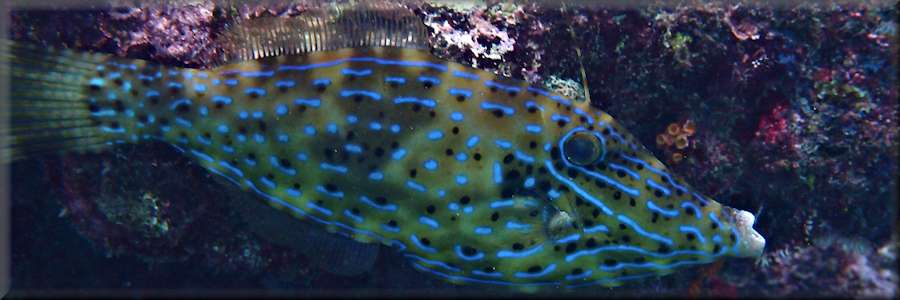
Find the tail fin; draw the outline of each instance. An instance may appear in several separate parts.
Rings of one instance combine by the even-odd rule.
[[[125,139],[115,114],[115,106],[122,104],[116,102],[114,93],[109,93],[107,99],[97,99],[103,90],[104,70],[111,55],[72,52],[68,50],[57,50],[22,44],[0,39],[0,73],[8,77],[8,96],[0,102],[0,121],[7,120],[0,123],[0,164],[29,156],[47,153],[76,150],[80,151],[101,149],[118,139]]]

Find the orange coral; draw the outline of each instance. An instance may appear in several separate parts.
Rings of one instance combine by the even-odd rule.
[[[675,143],[676,148],[680,150],[685,148],[688,146],[688,142],[689,143],[686,135],[681,135],[676,138]]]
[[[662,148],[671,153],[669,157],[671,162],[677,163],[683,160],[687,156],[684,152],[690,145],[690,141],[689,137],[694,135],[696,132],[696,124],[691,120],[686,120],[682,122],[674,122],[669,124],[663,133],[658,134],[656,138],[657,145]],[[675,149],[668,148],[673,145]]]
[[[688,136],[692,136],[695,132],[696,128],[694,123],[690,120],[686,120],[684,124],[682,126],[682,132],[686,134]]]

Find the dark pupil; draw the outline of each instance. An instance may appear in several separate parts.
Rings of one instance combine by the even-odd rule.
[[[575,164],[582,165],[586,165],[592,163],[595,158],[596,160],[597,151],[595,143],[588,136],[578,135],[571,138],[565,143],[564,148],[566,159]]]

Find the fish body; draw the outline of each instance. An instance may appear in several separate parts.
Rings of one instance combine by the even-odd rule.
[[[756,256],[765,242],[752,228],[754,217],[747,212],[731,209],[701,195],[671,173],[607,113],[527,84],[437,58],[424,50],[383,47],[353,48],[263,58],[224,65],[208,70],[176,68],[97,54],[63,54],[12,44],[13,63],[35,62],[51,71],[36,72],[30,67],[13,65],[13,108],[12,149],[42,150],[42,142],[80,149],[155,139],[173,145],[207,169],[261,196],[268,204],[362,242],[378,242],[399,248],[417,269],[452,281],[528,287],[555,286],[618,285],[625,281],[670,273],[680,267],[707,263],[724,256]]]

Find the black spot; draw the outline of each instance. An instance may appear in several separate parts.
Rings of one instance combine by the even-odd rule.
[[[357,103],[361,103],[363,100],[362,96],[360,95],[356,95],[353,97],[353,101]]]
[[[114,109],[118,112],[122,113],[125,109],[123,102],[120,100],[116,100],[114,103]]]
[[[617,176],[621,178],[625,176],[627,174],[622,170],[618,170],[616,174],[617,174]]]
[[[428,238],[424,238],[424,237],[420,239],[420,241],[423,245],[428,246],[430,245],[430,240]]]
[[[291,162],[288,160],[284,158],[281,158],[279,162],[281,166],[287,168],[291,167]]]
[[[488,89],[492,92],[496,92],[498,89],[496,86],[492,86]]]
[[[180,103],[176,105],[175,110],[178,113],[186,113],[190,112],[190,105],[186,103]]]
[[[390,146],[391,146],[392,149],[397,149],[399,146],[398,142],[394,141],[393,141]]]
[[[537,266],[532,266],[526,271],[529,273],[537,273],[541,272],[542,268],[543,267]]]
[[[298,190],[300,189],[300,184],[298,183],[293,183],[293,186],[292,184],[293,189]]]
[[[392,220],[389,220],[387,224],[391,227],[397,227],[397,222],[395,220],[391,219]]]
[[[467,256],[473,256],[477,254],[476,248],[475,250],[474,248],[467,246],[463,246],[462,249],[462,253]]]
[[[140,123],[146,123],[148,120],[148,116],[142,113],[140,114],[138,114],[137,118]]]
[[[695,239],[695,235],[692,233],[687,233],[686,235],[686,239],[689,241],[693,241]]]
[[[486,273],[492,273],[496,271],[495,267],[491,266],[487,266],[483,268],[483,271]]]
[[[426,207],[426,209],[427,213],[431,214],[435,214],[434,213],[436,209],[434,205],[430,205]]]
[[[588,248],[593,248],[597,246],[597,244],[594,238],[590,238],[586,241],[585,246]]]
[[[248,159],[251,160],[255,161],[256,159],[256,155],[253,153],[248,153],[247,156]]]
[[[668,253],[672,250],[671,249],[668,245],[662,244],[664,245],[660,245],[657,251],[658,252],[663,254]]]
[[[381,196],[375,198],[375,202],[380,205],[383,205],[387,203],[387,201],[385,197]]]
[[[535,106],[532,106],[528,107],[527,111],[530,113],[535,113],[537,112],[537,108]]]
[[[636,169],[638,170],[642,170],[644,168],[643,164],[637,163],[636,165]]]
[[[259,121],[258,122],[258,126],[260,131],[265,132],[267,129],[267,123],[261,120]]]
[[[537,210],[533,210],[528,214],[532,217],[537,217],[539,213]]]
[[[629,243],[630,241],[630,236],[626,235],[623,235],[621,238],[624,243]]]
[[[529,147],[530,149],[534,149],[537,148],[537,143],[534,141],[530,141],[529,143]]]
[[[377,147],[374,152],[377,158],[383,156],[384,152],[384,149],[380,147]]]
[[[651,221],[652,223],[656,223],[659,217],[659,216],[658,212],[653,212],[652,215]]]
[[[409,172],[409,177],[411,178],[415,178],[417,174],[417,170],[415,169],[411,169]]]
[[[600,213],[599,209],[595,208],[592,212],[592,216],[595,218],[597,218],[598,217]]]
[[[429,110],[429,115],[431,118],[435,118],[436,116],[436,112],[432,110],[430,112]]]
[[[92,103],[90,104],[89,105],[89,111],[93,113],[96,112],[98,112],[100,108],[99,107],[96,103]]]
[[[496,109],[497,110],[493,110],[492,113],[494,116],[498,118],[502,118],[504,114],[502,110]]]
[[[560,127],[561,128],[566,126],[567,124],[568,123],[564,120],[558,120],[557,123],[558,127]]]
[[[355,137],[355,133],[352,131],[348,131],[346,135],[345,134],[345,139],[349,141],[352,141]]]
[[[719,244],[715,244],[714,247],[713,252],[714,254],[719,252],[721,250],[721,246]]]
[[[577,245],[573,242],[569,242],[571,243],[568,243],[565,249],[565,252],[569,254],[574,253],[577,249]]]
[[[516,97],[518,93],[516,90],[511,89],[509,90],[508,91],[508,95],[511,97]]]
[[[317,82],[316,84],[315,82],[315,87],[318,92],[324,92],[326,89],[328,85],[328,84],[321,82]]]
[[[636,206],[636,203],[634,199],[632,197],[629,202],[629,205],[633,207]]]
[[[570,178],[574,179],[577,178],[578,174],[578,170],[577,170],[573,168],[569,168],[568,170],[567,168],[567,174]]]
[[[480,161],[482,157],[480,153],[476,153],[473,155],[473,159],[477,161]]]
[[[459,128],[455,126],[456,127],[453,127],[451,131],[453,135],[454,134],[455,135],[459,133]]]
[[[337,190],[337,186],[333,184],[329,183],[328,183],[324,186],[326,190],[326,191],[331,192],[336,192]]]
[[[429,80],[425,80],[427,81],[423,81],[423,87],[427,89],[429,89],[433,87],[433,83]]]
[[[656,190],[655,192],[654,190],[654,195],[658,198],[662,197],[663,194],[662,193],[660,190]]]
[[[621,222],[618,226],[620,230],[624,230],[626,229],[626,225],[622,223]]]
[[[419,112],[417,111],[421,110],[421,105],[417,103],[412,105],[412,110],[415,112]]]
[[[112,121],[109,126],[110,127],[114,129],[119,128],[119,123],[116,121]]]
[[[538,186],[540,190],[545,191],[549,191],[552,187],[551,183],[550,182],[546,180],[543,180],[539,182]]]
[[[508,164],[512,162],[514,159],[514,158],[513,154],[506,154],[508,155],[504,156],[503,161],[504,164]]]
[[[456,99],[458,102],[462,102],[466,100],[466,97],[463,95],[457,95]]]
[[[574,268],[576,269],[573,269],[571,273],[573,274],[571,275],[578,275],[583,273],[583,269],[579,268]]]
[[[615,191],[613,194],[613,198],[617,200],[621,198],[621,192],[619,191]]]
[[[524,246],[520,243],[514,243],[512,247],[512,249],[516,250],[520,250],[524,249]]]
[[[730,233],[729,236],[729,237],[732,242],[736,242],[736,235],[734,233]]]
[[[604,265],[608,266],[612,266],[616,265],[617,261],[612,259],[605,259],[604,261]]]
[[[716,230],[718,227],[718,223],[714,222],[710,222],[712,223],[710,225],[711,229]]]
[[[511,170],[505,174],[504,178],[507,180],[515,180],[519,178],[520,177],[520,173],[519,171],[514,169],[515,170]]]
[[[452,156],[454,153],[454,151],[452,149],[448,148],[445,150],[445,154],[448,156]]]
[[[464,205],[469,203],[471,200],[469,196],[465,195],[459,199],[459,202]]]
[[[684,207],[686,208],[684,209],[686,214],[689,215],[694,215],[695,213],[693,208],[689,206],[688,207]]]
[[[491,220],[492,222],[496,222],[499,218],[499,212],[494,212],[491,216]]]

